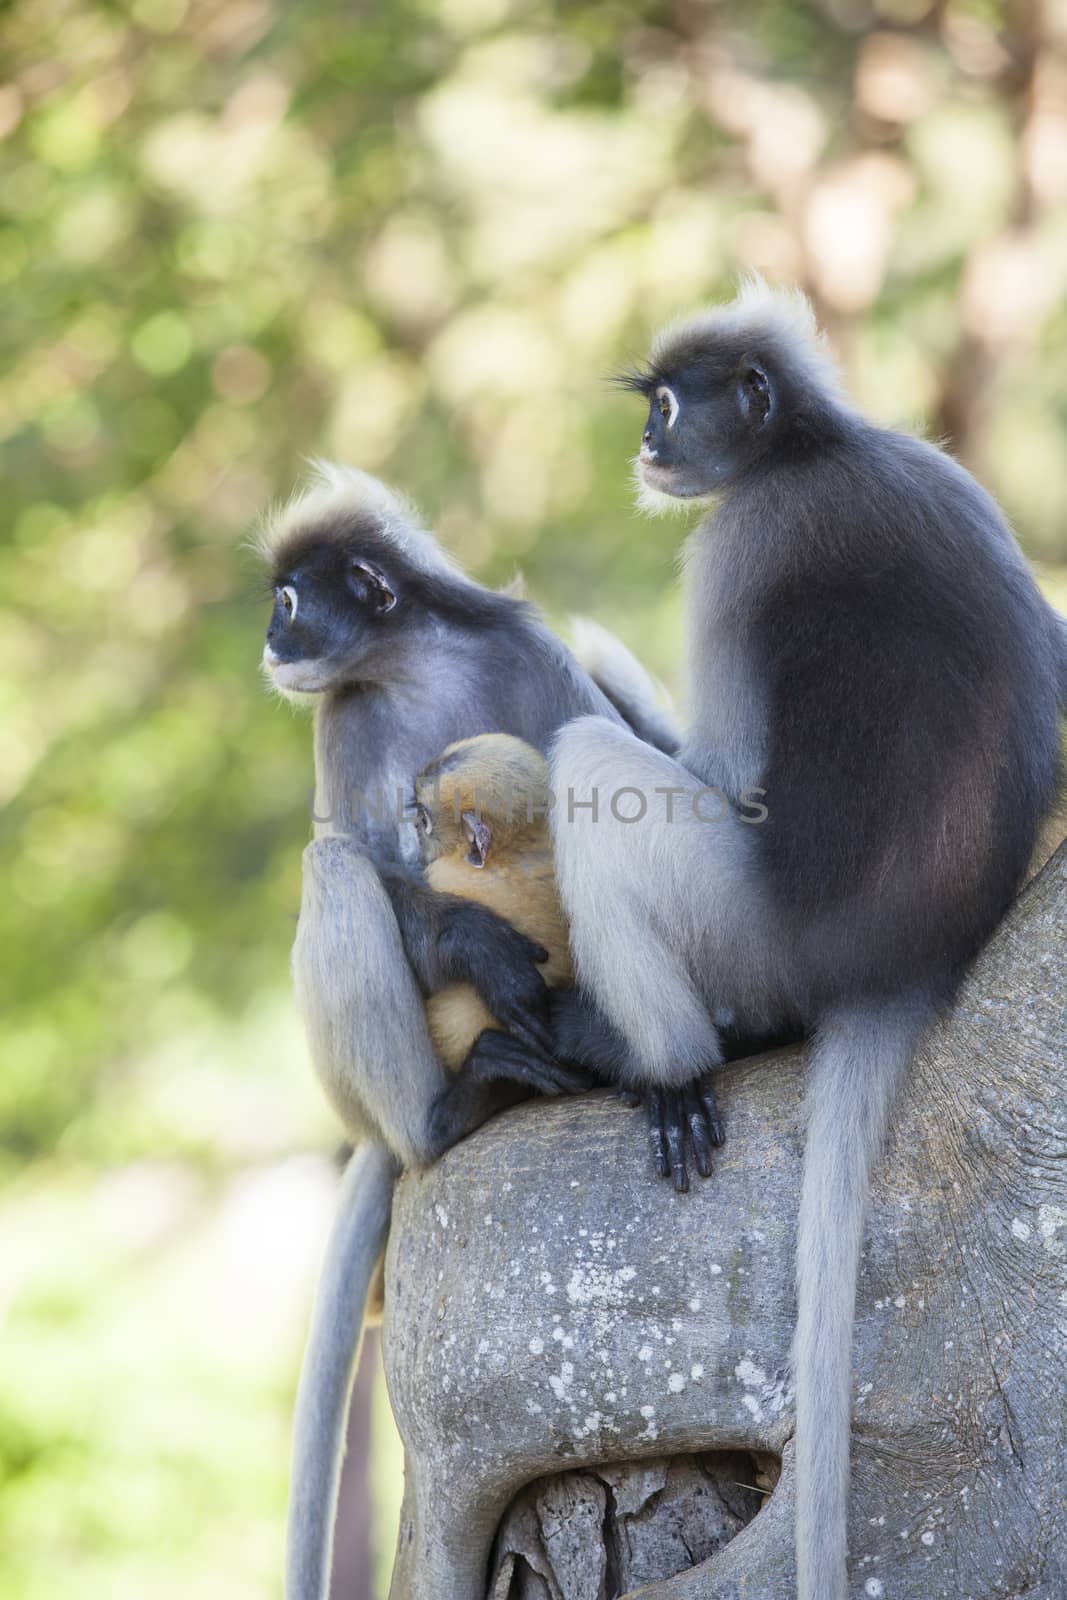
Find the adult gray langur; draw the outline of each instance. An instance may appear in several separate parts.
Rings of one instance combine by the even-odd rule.
[[[455,566],[408,505],[371,476],[323,464],[312,487],[273,517],[260,544],[270,566],[274,603],[262,659],[270,682],[287,697],[315,697],[315,837],[304,853],[302,903],[293,959],[295,985],[315,1068],[358,1148],[346,1173],[320,1279],[297,1400],[287,1550],[288,1600],[325,1600],[347,1402],[369,1286],[387,1234],[393,1184],[399,1169],[428,1163],[509,1099],[509,1091],[487,1078],[516,1076],[547,1092],[576,1085],[575,1075],[547,1060],[547,991],[535,964],[547,954],[482,904],[431,891],[421,873],[414,807],[404,806],[417,774],[454,741],[489,732],[512,733],[544,751],[552,734],[569,718],[592,711],[622,729],[622,715],[526,602],[476,585]],[[462,981],[469,983],[510,1034],[494,1033],[481,1053],[481,1072],[449,1077],[430,1046],[423,997]],[[674,737],[636,663],[620,648],[603,663],[621,709]],[[506,1048],[520,1039],[530,1047],[530,1061],[512,1073]]]
[[[686,556],[692,724],[675,760],[642,745],[618,723],[583,717],[557,735],[553,764],[557,869],[582,987],[625,1041],[628,1081],[649,1099],[657,1166],[684,1175],[688,1115],[723,1057],[717,1019],[727,1014],[753,1034],[798,1023],[812,1038],[805,1165],[798,1229],[798,1325],[795,1339],[798,1587],[800,1600],[845,1600],[852,1323],[868,1186],[904,1071],[925,1028],[953,999],[963,973],[1016,894],[1061,780],[1057,702],[1066,696],[1067,632],[1042,598],[1000,510],[972,477],[938,448],[866,422],[844,398],[802,295],[771,292],[757,282],[731,305],[670,329],[655,343],[649,364],[623,381],[649,401],[638,466],[645,501],[715,496],[715,509],[694,532]],[[762,789],[768,815],[757,827],[732,814],[716,824],[698,802],[710,787],[732,799]],[[638,824],[622,822],[607,802],[623,785],[663,804]]]

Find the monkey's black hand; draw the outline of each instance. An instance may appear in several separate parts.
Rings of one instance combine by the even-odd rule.
[[[451,905],[441,936],[442,957],[452,981],[466,981],[473,986],[495,1019],[534,1053],[552,1058],[553,1040],[548,1018],[548,990],[536,964],[548,960],[548,952],[487,908],[465,900]]]
[[[674,1090],[654,1088],[647,1091],[645,1099],[648,1114],[651,1151],[657,1174],[661,1177],[671,1176],[677,1193],[687,1192],[690,1185],[686,1159],[687,1133],[700,1177],[709,1177],[712,1170],[712,1148],[724,1143],[724,1130],[716,1099],[713,1071],[694,1079],[682,1089]]]
[[[465,1061],[465,1070],[481,1081],[490,1082],[503,1079],[523,1084],[545,1096],[580,1093],[594,1086],[597,1080],[593,1074],[578,1066],[566,1065],[529,1048],[526,1044],[509,1034],[493,1029],[486,1029],[479,1036]]]

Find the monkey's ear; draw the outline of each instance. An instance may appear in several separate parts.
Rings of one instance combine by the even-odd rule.
[[[762,427],[770,413],[773,401],[772,385],[766,370],[756,357],[747,354],[740,362],[737,377],[738,402],[743,418],[751,425],[757,428]]]
[[[462,815],[463,831],[470,847],[466,860],[474,867],[481,868],[485,866],[492,841],[491,829],[475,811],[464,811]]]
[[[359,559],[351,562],[351,570],[365,587],[367,599],[376,613],[383,614],[393,609],[397,602],[397,597],[383,572],[371,563]]]

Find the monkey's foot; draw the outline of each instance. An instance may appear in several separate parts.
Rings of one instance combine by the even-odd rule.
[[[465,1070],[480,1081],[489,1082],[504,1079],[523,1084],[543,1095],[551,1096],[584,1092],[595,1085],[597,1078],[580,1067],[564,1064],[531,1049],[527,1043],[507,1033],[487,1028],[479,1036],[466,1059]]]
[[[687,1133],[699,1175],[705,1178],[712,1173],[712,1148],[724,1143],[724,1129],[717,1103],[712,1071],[694,1079],[682,1089],[648,1089],[645,1098],[649,1122],[650,1145],[657,1176],[672,1178],[677,1192],[688,1192],[689,1177],[686,1159]]]

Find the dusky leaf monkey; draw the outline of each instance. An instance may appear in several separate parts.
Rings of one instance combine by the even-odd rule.
[[[325,1600],[346,1408],[368,1289],[387,1234],[393,1184],[400,1168],[425,1165],[490,1114],[508,1093],[474,1072],[449,1077],[431,1045],[423,998],[457,982],[471,984],[513,1047],[523,1040],[531,1061],[514,1069],[527,1083],[559,1073],[545,1058],[550,1036],[541,946],[475,901],[432,891],[421,873],[413,811],[404,804],[416,774],[451,743],[486,731],[507,731],[544,752],[553,733],[571,717],[594,712],[621,729],[623,716],[526,602],[479,586],[458,569],[403,500],[365,473],[323,464],[310,489],[272,516],[260,545],[271,570],[274,604],[262,659],[272,685],[290,697],[311,697],[315,706],[315,837],[304,853],[302,902],[293,958],[294,982],[316,1072],[358,1147],[346,1173],[318,1288],[297,1400],[287,1551],[287,1600]],[[616,705],[631,700],[638,721],[634,675],[616,672]]]
[[[426,878],[432,889],[483,904],[548,953],[540,971],[549,989],[574,985],[565,918],[558,897],[548,812],[550,804],[547,761],[530,744],[509,734],[480,735],[451,745],[419,774],[415,786],[417,828]],[[449,1070],[456,1071],[469,1062],[476,1072],[488,1057],[499,1064],[510,1038],[469,983],[450,986],[429,997],[425,1003],[429,1030],[436,1052]],[[589,1087],[590,1077],[583,1075],[571,1082],[533,1084],[540,1089]]]
[[[691,536],[685,560],[692,723],[674,760],[603,718],[580,718],[557,735],[552,762],[557,873],[580,981],[627,1046],[620,1059],[631,1086],[650,1092],[659,1165],[684,1165],[687,1110],[723,1058],[717,1017],[727,1014],[752,1033],[794,1022],[812,1036],[806,1151],[798,1230],[796,1345],[799,1600],[845,1600],[852,1324],[867,1193],[901,1078],[924,1030],[950,1003],[966,969],[1013,899],[1061,781],[1057,703],[1066,697],[1067,632],[1039,592],[998,506],[965,470],[936,447],[872,425],[848,404],[820,342],[807,301],[752,284],[730,305],[670,329],[655,342],[649,364],[624,380],[649,402],[638,465],[645,501],[715,497],[715,507]],[[673,820],[623,826],[602,801],[595,825],[589,803],[620,788],[676,793]],[[753,787],[765,791],[766,821],[703,823],[688,800],[708,784],[735,798]]]

